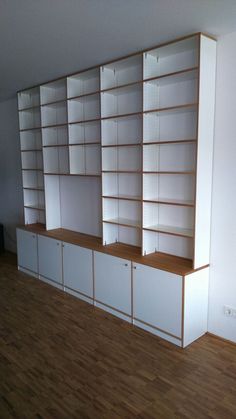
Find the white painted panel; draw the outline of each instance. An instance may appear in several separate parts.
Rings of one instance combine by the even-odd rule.
[[[45,193],[46,215],[46,224],[47,230],[58,228],[61,228],[61,218],[60,195],[60,177],[55,175],[56,176],[47,175],[49,176],[45,176]]]
[[[181,337],[182,305],[182,277],[177,275],[156,269],[142,265],[134,263],[133,278],[133,303],[134,317],[139,320],[154,326],[177,337]]]
[[[198,271],[185,277],[184,305],[184,347],[188,345],[201,336],[207,332],[208,299],[209,267]]]
[[[102,230],[101,219],[102,221],[101,206],[101,179],[99,178],[61,176],[60,178],[61,222],[62,227],[70,230],[101,237]]]
[[[47,278],[58,283],[62,283],[62,249],[61,242],[57,240],[47,237],[38,235],[38,257],[39,271],[39,275]]]
[[[198,135],[197,164],[196,204],[195,227],[195,243],[194,266],[196,268],[205,265],[209,263],[210,239],[211,198],[212,176],[213,143],[214,127],[215,90],[216,58],[216,42],[206,37],[201,36],[200,71],[200,84],[199,99],[200,103],[199,112]]]
[[[64,286],[82,293],[90,297],[93,297],[93,278],[92,255],[92,251],[81,247],[66,243],[63,243],[63,264]]]
[[[126,260],[97,252],[94,252],[94,267],[95,289],[95,300],[108,305],[126,314],[131,315],[131,262]]]
[[[36,273],[38,272],[38,254],[37,235],[34,233],[26,231],[19,229],[17,229],[17,251],[18,265],[21,267],[29,270]]]

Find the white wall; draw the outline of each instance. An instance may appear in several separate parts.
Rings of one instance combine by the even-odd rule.
[[[23,222],[23,206],[21,180],[21,173],[20,150],[18,130],[17,102],[15,98],[7,101],[0,103],[0,192],[0,223],[4,224],[5,248],[14,252],[16,251],[15,238],[15,229],[16,225]]]
[[[236,69],[236,32],[223,36],[218,42],[217,67],[216,98],[215,139],[214,148],[213,177],[212,223],[211,248],[211,254],[209,312],[209,332],[213,333],[236,342],[236,318],[231,318],[224,316],[223,305],[229,305],[236,308]]]

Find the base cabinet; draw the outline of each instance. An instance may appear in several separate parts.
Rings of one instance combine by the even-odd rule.
[[[62,272],[62,242],[54,239],[38,235],[38,256],[39,278],[43,280],[45,278],[55,282],[61,284],[63,283]]]
[[[83,248],[82,247],[66,243],[63,243],[63,267],[64,287],[80,293],[88,297],[93,298],[93,263],[92,259],[93,257],[92,250]]]
[[[38,252],[37,235],[34,233],[26,231],[19,229],[17,229],[17,250],[18,264],[19,268],[31,271],[33,273],[37,274],[38,270]]]
[[[76,245],[21,229],[17,229],[18,266],[19,269],[104,310],[179,346],[185,347],[206,333],[207,329],[209,268],[198,270],[183,276],[140,264],[118,257]]]
[[[94,252],[94,263],[95,301],[116,310],[122,314],[122,313],[131,317],[131,262],[123,259],[97,252]]]
[[[183,277],[167,272],[139,264],[134,264],[133,269],[133,310],[134,320],[140,321],[149,326],[156,328],[161,332],[166,333],[175,338],[181,339],[182,335],[182,286]]]

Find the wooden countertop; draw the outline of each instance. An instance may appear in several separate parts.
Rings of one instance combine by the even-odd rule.
[[[42,224],[32,224],[25,226],[18,226],[18,228],[62,241],[107,254],[129,260],[158,269],[170,272],[179,275],[184,276],[194,272],[200,269],[206,268],[209,264],[197,269],[193,269],[191,260],[158,252],[143,256],[141,254],[141,248],[121,243],[117,243],[104,246],[101,238],[64,229],[46,230]]]

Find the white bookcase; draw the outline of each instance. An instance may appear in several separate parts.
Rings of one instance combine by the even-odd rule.
[[[216,41],[204,34],[196,34],[84,71],[18,93],[20,135],[25,214],[25,224],[44,223],[47,230],[62,228],[99,237],[105,246],[122,243],[136,247],[141,255],[165,253],[191,260],[195,269],[209,264],[209,251],[213,133]]]

